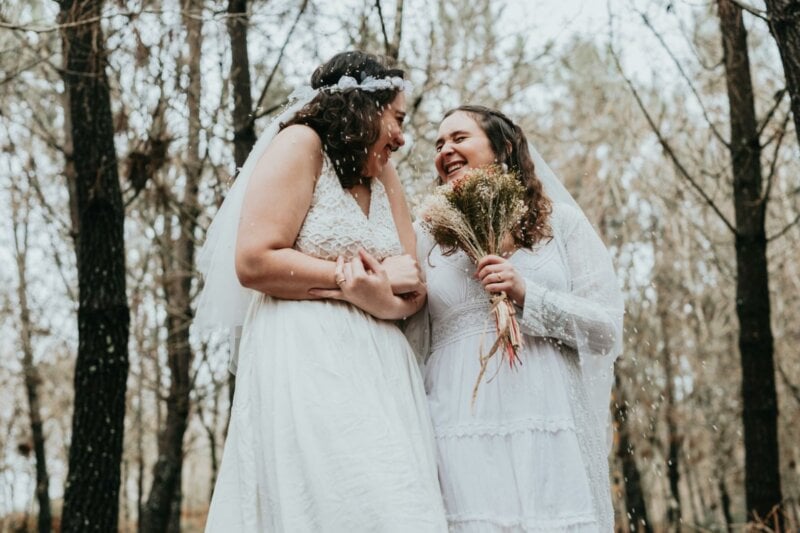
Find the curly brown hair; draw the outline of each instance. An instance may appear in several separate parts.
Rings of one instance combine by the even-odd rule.
[[[311,78],[311,86],[315,89],[322,89],[315,98],[299,111],[292,119],[281,125],[281,129],[296,124],[308,125],[320,136],[323,148],[337,175],[343,188],[350,188],[371,176],[364,176],[364,168],[369,156],[369,149],[379,138],[381,125],[380,120],[381,113],[394,99],[400,90],[395,88],[383,90],[369,91],[354,89],[332,91],[325,89],[336,85],[342,76],[350,76],[360,82],[369,77],[376,78],[405,77],[405,72],[401,69],[390,67],[387,58],[359,51],[349,51],[338,54],[316,69]]]
[[[552,212],[552,203],[549,197],[544,193],[542,183],[536,175],[534,163],[528,148],[528,142],[521,128],[508,117],[499,111],[481,105],[462,105],[446,112],[443,119],[459,111],[466,113],[479,125],[488,138],[498,164],[503,165],[516,172],[519,180],[525,186],[528,209],[514,237],[515,245],[528,248],[543,240],[552,238],[550,219]]]

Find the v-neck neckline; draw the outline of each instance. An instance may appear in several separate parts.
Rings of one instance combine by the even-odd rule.
[[[376,190],[376,186],[375,185],[377,180],[375,178],[371,178],[370,183],[370,198],[368,204],[368,212],[365,212],[352,193],[348,190],[342,187],[342,192],[349,197],[355,207],[361,214],[365,220],[370,221],[374,210],[374,202]]]

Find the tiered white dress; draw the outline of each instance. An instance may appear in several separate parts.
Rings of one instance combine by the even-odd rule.
[[[437,441],[440,478],[451,531],[470,532],[574,531],[579,532],[609,531],[613,527],[603,413],[608,414],[609,398],[591,399],[584,384],[586,367],[577,359],[578,335],[594,343],[599,352],[610,348],[618,323],[587,298],[572,294],[570,285],[593,267],[580,260],[583,238],[596,238],[583,215],[571,206],[557,204],[551,219],[554,238],[531,249],[519,249],[510,259],[526,281],[525,307],[517,312],[526,345],[520,354],[522,364],[514,371],[496,354],[481,385],[473,408],[471,404],[472,390],[479,372],[479,345],[488,350],[496,338],[489,317],[488,295],[474,276],[475,267],[462,251],[445,257],[424,232],[418,231],[420,262],[427,276],[431,337],[424,377]]]
[[[286,301],[259,295],[252,300],[243,329],[231,421],[219,475],[210,508],[206,532],[245,533],[280,532],[437,532],[447,530],[436,470],[435,445],[420,371],[408,342],[394,323],[375,319],[351,305],[337,301]],[[402,252],[385,190],[379,180],[373,180],[370,212],[367,218],[351,195],[342,189],[334,172],[326,165],[315,187],[312,204],[296,242],[296,249],[313,256],[335,260],[337,256],[353,257],[361,246],[379,259]]]

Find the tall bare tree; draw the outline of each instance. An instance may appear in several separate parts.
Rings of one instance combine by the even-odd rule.
[[[628,417],[628,403],[618,374],[616,378],[615,396],[616,402],[614,410],[614,417],[619,441],[617,445],[617,456],[622,466],[623,483],[625,491],[624,498],[625,510],[629,519],[629,529],[636,532],[651,533],[653,529],[649,520],[645,500],[641,475],[635,459],[635,447]]]
[[[70,156],[75,170],[75,188],[78,222],[76,230],[79,295],[78,320],[79,342],[74,381],[75,394],[68,474],[65,490],[62,526],[64,532],[113,531],[117,529],[119,506],[120,471],[123,438],[128,362],[129,310],[126,298],[124,239],[124,213],[119,182],[109,86],[105,69],[107,60],[101,21],[102,0],[61,0],[59,18],[65,64],[64,77],[73,146]]]
[[[167,353],[170,372],[170,387],[168,396],[166,421],[159,438],[159,457],[154,466],[152,487],[142,518],[142,529],[148,533],[165,531],[180,532],[181,483],[184,454],[184,437],[188,425],[190,408],[192,349],[189,336],[189,327],[193,318],[191,290],[195,267],[195,246],[199,212],[198,193],[203,164],[200,152],[201,121],[200,117],[203,10],[203,0],[182,0],[183,21],[188,41],[188,85],[186,92],[188,115],[188,130],[187,145],[183,157],[185,164],[185,183],[182,197],[173,196],[165,184],[159,191],[163,200],[165,224],[162,247],[163,275],[162,280],[166,302],[167,340]],[[173,216],[178,222],[177,236],[173,238],[172,223]]]
[[[776,530],[780,530],[780,513],[774,513],[782,501],[778,438],[778,407],[776,390],[767,257],[767,243],[765,220],[768,192],[762,187],[761,152],[751,76],[746,31],[740,6],[732,0],[718,0],[717,4],[721,30],[730,122],[730,138],[729,147],[733,177],[737,282],[736,291],[736,310],[739,321],[739,346],[742,370],[742,389],[745,450],[745,487],[748,515],[763,519],[775,515]]]
[[[800,0],[765,0],[770,31],[776,42],[783,66],[787,89],[791,99],[791,107],[798,141],[800,145]]]
[[[248,6],[248,0],[229,0],[227,26],[230,39],[231,51],[231,72],[230,76],[233,97],[234,159],[237,168],[241,168],[256,141],[254,122],[252,118],[253,109],[251,88],[250,65],[247,43],[247,34],[249,25]]]
[[[25,388],[27,397],[32,440],[36,467],[36,496],[39,508],[37,524],[39,533],[49,533],[52,528],[52,515],[49,494],[49,479],[45,449],[45,440],[41,412],[40,391],[41,377],[33,358],[33,327],[28,299],[27,261],[29,234],[29,217],[30,205],[28,197],[14,187],[12,193],[12,213],[13,235],[18,281],[18,298],[19,328],[22,351],[22,364]]]

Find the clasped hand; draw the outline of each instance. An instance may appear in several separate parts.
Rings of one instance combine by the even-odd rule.
[[[498,293],[505,292],[515,305],[523,307],[525,299],[525,281],[510,261],[497,255],[487,255],[478,262],[475,277],[479,279],[485,290],[490,293]]]
[[[424,286],[419,277],[419,268],[411,256],[400,256],[385,259],[383,264],[364,250],[359,250],[359,255],[348,262],[343,257],[338,257],[335,272],[335,280],[340,289],[310,289],[310,294],[317,297],[344,300],[356,306],[377,318],[389,320],[403,318],[416,311],[418,300],[424,296]]]

